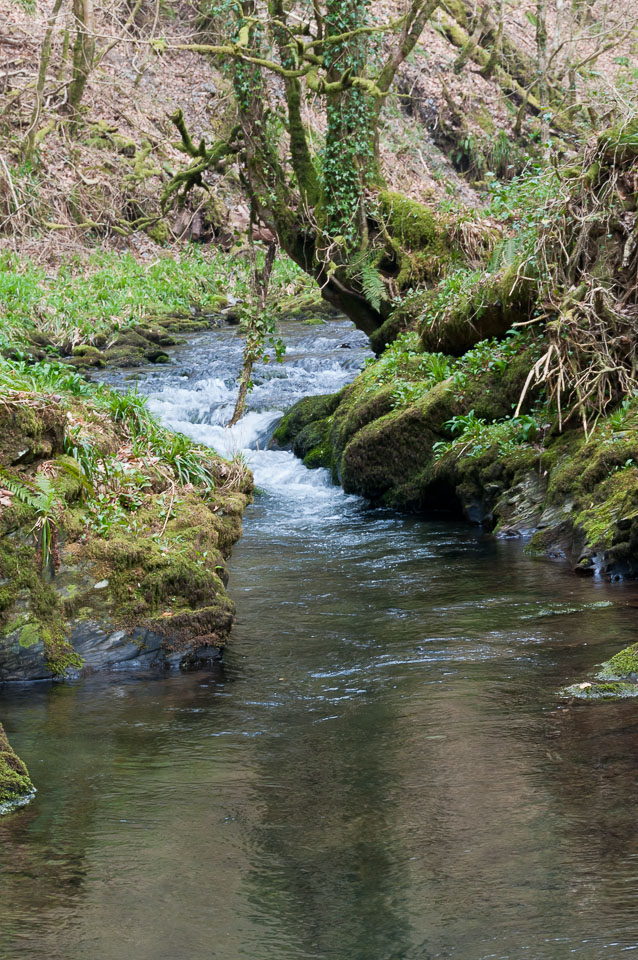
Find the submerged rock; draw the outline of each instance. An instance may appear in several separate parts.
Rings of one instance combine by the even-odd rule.
[[[29,802],[35,794],[35,789],[25,765],[11,748],[2,725],[0,723],[0,815],[6,814],[12,810]]]

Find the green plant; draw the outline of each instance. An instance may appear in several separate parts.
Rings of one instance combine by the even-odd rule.
[[[156,425],[154,429],[139,438],[134,447],[134,451],[137,455],[148,449],[155,456],[171,467],[177,480],[182,484],[192,484],[209,490],[215,487],[214,477],[207,461],[210,457],[210,452],[196,444],[183,434],[170,432]]]
[[[111,390],[106,391],[103,395],[105,405],[114,421],[122,423],[126,425],[133,438],[145,432],[154,420],[148,408],[147,398],[138,393],[136,384],[135,389],[124,394]]]
[[[52,561],[55,565],[58,560],[56,539],[57,523],[57,518],[62,504],[51,479],[43,473],[38,473],[32,486],[28,485],[2,470],[2,482],[18,501],[36,511],[36,520],[32,530],[36,537],[36,541],[40,551],[42,569],[48,567]]]

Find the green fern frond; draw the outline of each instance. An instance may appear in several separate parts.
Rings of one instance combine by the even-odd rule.
[[[370,304],[375,310],[380,311],[381,303],[385,296],[386,289],[382,278],[376,268],[366,263],[361,269],[360,277],[362,289],[365,297]]]
[[[0,473],[0,481],[4,486],[19,502],[34,509],[38,509],[39,498],[23,483],[3,470]]]

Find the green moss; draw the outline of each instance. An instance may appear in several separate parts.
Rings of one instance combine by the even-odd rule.
[[[168,223],[164,220],[161,220],[146,228],[147,235],[156,243],[162,245],[166,244],[171,239],[171,232]]]
[[[633,161],[638,155],[638,117],[619,123],[604,131],[598,138],[598,149],[607,159],[612,161],[616,164],[621,164]]]
[[[290,444],[303,429],[309,424],[327,417],[332,414],[339,404],[342,396],[342,392],[332,395],[324,395],[305,397],[300,400],[289,409],[275,431],[272,438],[275,443],[284,446]]]
[[[415,281],[428,282],[440,276],[453,257],[453,250],[449,240],[446,224],[424,205],[402,195],[388,191],[381,191],[378,196],[380,216],[383,221],[396,258],[398,271],[395,281],[397,287],[402,290]]]
[[[521,279],[518,274],[518,264],[513,264],[500,273],[469,276],[470,283],[446,294],[445,285],[424,304],[419,326],[422,348],[426,351],[438,351],[454,356],[460,356],[484,339],[501,338],[511,329],[513,324],[529,317],[535,301],[537,286],[534,280],[526,276]]]
[[[72,353],[76,357],[101,357],[101,351],[95,346],[87,344],[79,344],[74,347]]]
[[[35,790],[25,765],[11,748],[2,725],[0,725],[0,814],[6,813],[17,805],[25,802],[34,794]]]
[[[638,519],[638,468],[633,468],[619,471],[600,484],[596,491],[595,501],[580,511],[576,517],[576,522],[585,532],[589,546],[602,548],[612,547],[616,533],[616,525],[619,520],[627,520],[632,521]]]
[[[331,422],[330,417],[307,424],[296,437],[293,443],[293,451],[297,457],[303,460],[304,465],[310,469],[322,467],[330,469],[333,463],[333,453],[329,438]]]
[[[618,652],[608,661],[602,664],[601,668],[596,674],[596,680],[611,680],[609,681],[635,680],[638,676],[638,642]]]
[[[28,623],[22,627],[19,637],[19,643],[21,647],[26,648],[32,647],[40,641],[40,627],[36,624],[32,623]]]
[[[422,249],[432,245],[440,240],[442,231],[438,219],[428,207],[401,194],[385,191],[381,191],[378,196],[382,216],[388,223],[388,228],[391,235],[401,243],[415,250]]]

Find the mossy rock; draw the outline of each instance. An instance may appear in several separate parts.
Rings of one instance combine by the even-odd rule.
[[[154,325],[146,323],[140,323],[138,327],[139,332],[149,341],[153,344],[165,347],[174,345],[179,341],[168,332],[165,328],[159,324]]]
[[[125,368],[130,368],[142,366],[146,361],[145,354],[139,349],[134,347],[120,346],[115,346],[106,350],[104,355],[107,362]]]
[[[159,220],[159,221],[147,227],[146,230],[147,235],[156,243],[163,246],[168,243],[171,238],[171,231],[168,223],[164,220]]]
[[[72,356],[77,357],[101,357],[101,351],[96,346],[88,344],[79,344],[74,346],[72,352]]]
[[[293,453],[301,459],[307,468],[313,469],[322,467],[332,469],[334,456],[329,437],[330,433],[330,421],[329,418],[312,422],[304,427],[296,437],[293,443]]]
[[[568,686],[561,691],[561,696],[590,701],[610,701],[628,699],[638,697],[638,684],[619,682],[582,682]]]
[[[335,394],[304,397],[296,403],[287,411],[274,433],[272,439],[277,446],[289,446],[297,436],[307,425],[330,416],[338,406],[343,392]]]
[[[586,700],[614,700],[638,697],[638,643],[634,643],[615,654],[612,658],[601,665],[591,681],[586,681],[574,684],[561,691],[561,695]]]
[[[595,676],[596,680],[609,681],[626,681],[624,680],[638,681],[638,643],[634,643],[615,654],[610,660],[602,664],[600,669]]]
[[[71,357],[64,362],[78,370],[100,369],[106,366],[106,361],[99,352],[96,354],[85,354]]]
[[[0,815],[7,813],[11,810],[28,802],[35,795],[35,789],[25,765],[11,748],[2,725],[0,723]]]
[[[342,399],[334,414],[330,431],[330,439],[334,453],[334,459],[337,466],[337,477],[341,480],[340,464],[342,456],[348,444],[363,427],[380,419],[394,410],[394,385],[390,383],[370,384],[364,374],[342,392]]]
[[[63,452],[66,413],[61,404],[50,397],[49,399],[27,405],[7,399],[0,405],[0,465],[6,467],[33,463],[44,458],[54,456]]]
[[[441,438],[440,425],[450,417],[454,401],[447,384],[439,384],[409,407],[392,411],[362,427],[346,446],[339,464],[340,478],[345,491],[359,494],[375,502],[401,509],[414,510],[426,508],[426,492],[433,479],[433,444]]]
[[[151,347],[145,351],[145,358],[150,362],[156,364],[164,364],[170,362],[170,357],[163,349],[156,347]]]

